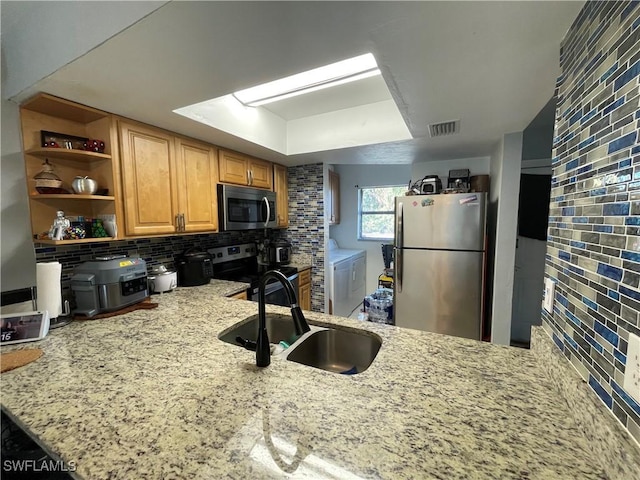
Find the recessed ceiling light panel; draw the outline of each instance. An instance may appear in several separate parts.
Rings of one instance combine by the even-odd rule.
[[[233,96],[244,105],[255,107],[280,100],[334,86],[366,78],[380,74],[376,61],[371,53],[362,55],[277,80],[243,90],[234,93]]]

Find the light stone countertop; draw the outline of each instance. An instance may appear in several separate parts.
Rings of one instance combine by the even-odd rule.
[[[312,268],[312,260],[313,260],[312,256],[305,254],[298,254],[293,255],[291,263],[288,266],[296,267],[300,271],[307,269]]]
[[[38,361],[1,375],[2,408],[50,452],[77,466],[77,477],[92,479],[228,478],[449,479],[587,479],[606,478],[601,467],[592,464],[589,447],[552,383],[530,351],[308,312],[309,323],[363,329],[382,338],[382,347],[376,359],[364,373],[349,376],[327,372],[275,357],[268,368],[257,369],[254,353],[216,339],[219,333],[258,311],[256,303],[219,297],[231,294],[220,282],[200,287],[184,288],[152,298],[160,307],[101,320],[76,322],[55,330],[41,342],[3,347],[2,352],[22,348],[42,347],[44,354]],[[267,305],[267,311],[287,313],[287,308]]]

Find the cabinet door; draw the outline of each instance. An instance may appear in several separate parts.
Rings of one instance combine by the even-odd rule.
[[[311,271],[309,268],[299,272],[299,283],[298,302],[300,306],[303,310],[311,310]]]
[[[165,132],[149,127],[120,120],[119,122],[125,221],[125,227],[127,235],[139,235],[173,233],[176,231],[177,200],[177,186],[175,182],[175,150],[173,137]]]
[[[249,160],[250,180],[250,186],[258,188],[263,188],[271,190],[273,189],[273,164],[269,162],[253,158]]]
[[[246,300],[248,299],[246,291],[245,291],[229,296],[229,298],[237,299]]]
[[[304,285],[299,285],[299,305],[302,310],[311,310],[311,284]]]
[[[274,171],[274,184],[276,196],[277,222],[277,227],[288,227],[289,223],[288,218],[288,190],[287,171],[286,167],[276,164],[273,165]]]
[[[228,151],[220,150],[219,155],[219,162],[220,182],[242,185],[248,185],[249,181],[249,166],[247,157]]]
[[[193,232],[216,231],[218,227],[218,217],[216,192],[217,176],[217,163],[216,152],[209,146],[185,139],[177,139],[177,177],[179,189],[178,200],[179,213],[184,216],[184,231]]]
[[[331,170],[329,172],[329,186],[330,198],[328,203],[329,205],[329,225],[340,224],[340,182],[339,175]]]

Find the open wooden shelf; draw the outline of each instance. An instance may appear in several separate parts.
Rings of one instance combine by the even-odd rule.
[[[40,239],[33,239],[34,243],[38,243],[54,245],[69,245],[81,243],[86,243],[105,242],[114,241],[117,239],[113,237],[102,237],[98,238],[89,238],[69,240],[62,240]]]
[[[94,108],[79,104],[45,93],[40,93],[22,104],[22,108],[52,116],[69,120],[80,123],[89,123],[107,117],[108,113]]]
[[[102,153],[95,152],[76,149],[55,148],[47,147],[41,147],[27,150],[26,154],[37,156],[43,158],[47,157],[47,158],[51,157],[56,159],[79,160],[85,160],[89,161],[98,160],[110,160],[112,159],[111,155]]]
[[[70,194],[47,194],[31,193],[30,196],[32,199],[41,200],[87,200],[110,201],[116,200],[114,196],[92,195]]]

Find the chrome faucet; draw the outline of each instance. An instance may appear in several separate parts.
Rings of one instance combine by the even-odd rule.
[[[294,324],[296,335],[300,336],[311,330],[297,302],[297,297],[293,287],[285,275],[278,271],[274,270],[268,270],[261,278],[259,284],[259,296],[258,300],[259,308],[259,321],[258,334],[256,348],[256,365],[259,367],[267,367],[270,363],[270,344],[266,327],[265,296],[265,288],[267,281],[271,278],[278,280],[284,286],[291,309],[291,313]]]

